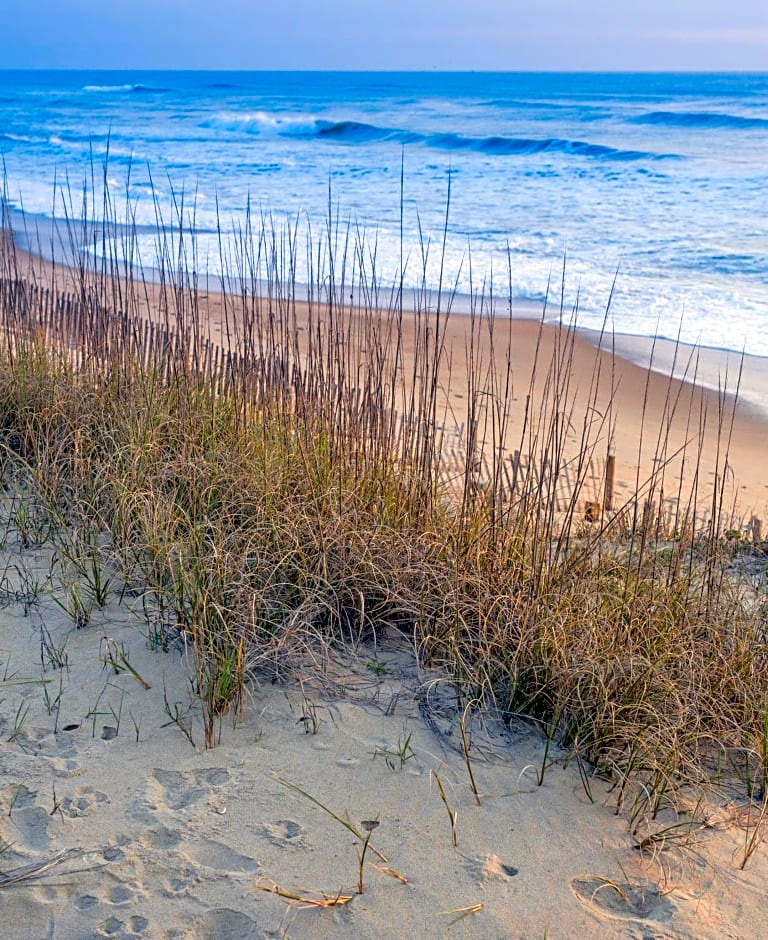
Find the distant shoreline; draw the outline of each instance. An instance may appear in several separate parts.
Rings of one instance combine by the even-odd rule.
[[[613,332],[607,327],[605,333],[577,324],[576,329],[579,335],[596,348],[612,349],[618,357],[664,377],[672,377],[717,392],[724,388],[732,395],[738,380],[740,406],[756,420],[768,423],[768,358],[715,347],[688,344],[665,337]],[[54,263],[73,268],[73,257],[66,257],[66,247],[61,244],[61,255],[57,257],[55,249],[45,252],[45,246],[54,247],[57,237],[57,221],[47,216],[28,216],[34,221],[36,237],[29,239],[23,227],[24,213],[14,208],[9,214],[17,249],[48,264]],[[512,319],[541,322],[543,305],[540,300],[512,299]],[[442,298],[443,305],[449,305],[452,313],[466,317],[472,313],[471,298],[445,289]],[[220,292],[222,280],[216,275],[208,275],[203,282],[205,291]],[[416,308],[416,291],[404,290],[404,310],[413,313]],[[159,281],[159,274],[154,268],[142,268],[141,276],[156,285]],[[507,301],[496,300],[495,307],[498,320],[506,319]],[[553,308],[543,320],[551,326],[560,326],[559,317]],[[308,286],[295,284],[300,289],[296,300],[307,301]],[[267,297],[267,283],[262,285],[261,296]],[[564,324],[571,326],[566,312]],[[436,302],[437,293],[432,292]]]

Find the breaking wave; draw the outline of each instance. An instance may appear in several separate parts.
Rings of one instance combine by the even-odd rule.
[[[402,145],[419,145],[435,149],[505,156],[557,153],[603,160],[634,161],[674,157],[674,154],[659,154],[638,150],[627,150],[587,141],[553,137],[537,138],[497,136],[471,137],[453,133],[424,133],[405,129],[384,127],[353,120],[331,121],[314,117],[275,116],[264,112],[245,113],[223,113],[204,122],[201,126],[259,135],[271,135],[330,141],[351,145],[390,142]]]
[[[748,117],[718,112],[693,112],[653,111],[630,118],[631,123],[647,125],[657,125],[675,127],[708,129],[717,128],[750,129],[768,128],[768,118]]]

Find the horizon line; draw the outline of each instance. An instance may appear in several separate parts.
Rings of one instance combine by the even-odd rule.
[[[633,68],[625,69],[603,68],[589,69],[576,67],[559,69],[545,68],[498,69],[464,68],[457,69],[431,68],[299,68],[281,67],[256,69],[250,68],[221,68],[214,66],[184,67],[175,66],[167,67],[127,66],[115,67],[91,66],[27,66],[23,67],[0,67],[0,74],[14,72],[220,72],[253,74],[286,73],[371,74],[479,74],[491,75],[546,74],[561,75],[572,74],[615,75],[680,75],[684,74],[715,75],[768,75],[768,69],[737,68],[721,69],[689,68]]]

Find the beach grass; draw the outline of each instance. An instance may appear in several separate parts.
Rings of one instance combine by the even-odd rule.
[[[629,815],[636,829],[694,791],[765,801],[768,796],[768,655],[765,586],[751,600],[729,566],[736,552],[762,549],[724,536],[731,523],[723,495],[733,401],[723,393],[715,417],[687,405],[693,486],[679,496],[672,520],[657,511],[672,447],[662,419],[652,468],[612,512],[584,510],[589,461],[611,445],[612,407],[597,409],[600,360],[596,360],[591,406],[577,414],[572,363],[576,319],[560,309],[562,328],[553,352],[535,361],[530,388],[514,402],[509,333],[480,285],[474,290],[464,349],[448,348],[445,337],[453,296],[450,286],[414,292],[412,312],[405,309],[403,283],[377,283],[374,246],[330,214],[326,229],[300,245],[295,229],[279,230],[269,217],[248,218],[233,248],[222,242],[219,283],[225,357],[212,365],[203,300],[213,286],[199,283],[188,209],[179,204],[177,219],[159,221],[156,270],[145,278],[128,202],[123,218],[105,196],[104,211],[118,240],[71,203],[66,231],[77,263],[65,274],[80,314],[80,334],[69,343],[40,325],[40,296],[57,284],[33,283],[9,238],[1,243],[0,434],[4,483],[16,508],[18,537],[51,539],[78,587],[61,601],[80,628],[89,629],[83,611],[103,605],[111,594],[141,600],[149,639],[158,650],[178,636],[194,651],[192,684],[199,701],[205,747],[216,746],[225,715],[240,716],[250,681],[321,674],[332,658],[394,636],[455,695],[469,780],[478,798],[463,725],[468,709],[491,710],[509,724],[533,724],[548,742],[536,782],[542,784],[556,755],[611,780],[614,808]],[[459,474],[444,473],[445,429],[461,424],[466,458]],[[704,421],[716,421],[720,443],[714,467],[705,466],[698,434]],[[137,341],[136,322],[152,314],[164,341]],[[704,525],[700,524],[698,480],[716,474]],[[309,286],[295,283],[296,253],[304,250],[313,275]],[[527,472],[508,481],[511,450],[528,455]],[[520,439],[506,451],[512,410],[523,410]],[[574,482],[563,505],[561,468],[568,463]],[[671,383],[664,414],[674,415],[680,403]],[[441,245],[416,245],[422,265]],[[460,384],[462,412],[445,393]],[[30,536],[30,519],[44,520]]]

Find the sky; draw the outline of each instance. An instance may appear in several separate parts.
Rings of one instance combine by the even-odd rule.
[[[0,0],[0,68],[248,69],[665,70],[768,70],[768,0]]]

